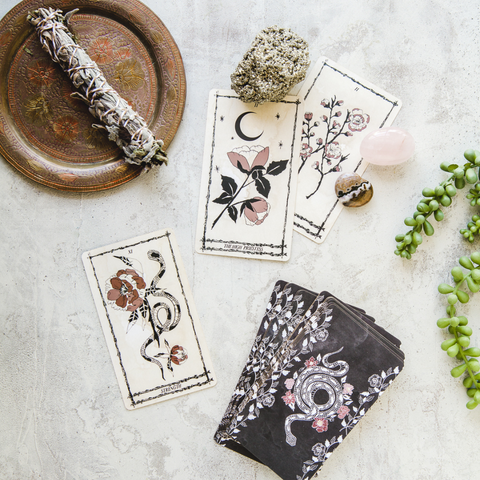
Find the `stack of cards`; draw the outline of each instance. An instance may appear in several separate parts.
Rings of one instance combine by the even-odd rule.
[[[199,253],[285,261],[290,258],[293,228],[317,243],[323,241],[343,207],[338,201],[334,187],[335,181],[342,172],[355,172],[361,175],[367,166],[360,156],[359,147],[363,138],[373,130],[391,125],[400,108],[400,100],[325,58],[321,58],[312,69],[297,96],[289,96],[278,102],[269,102],[259,105],[243,103],[234,91],[212,90],[208,106],[201,189],[197,223],[196,248]]]
[[[327,292],[317,294],[293,284],[279,281],[275,286],[248,359],[215,437],[217,443],[265,464],[285,480],[304,480],[312,477],[403,368],[404,357],[398,340],[376,324],[373,318],[360,309],[344,303]]]

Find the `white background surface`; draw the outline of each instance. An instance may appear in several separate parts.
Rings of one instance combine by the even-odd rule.
[[[404,371],[326,463],[318,478],[333,480],[354,479],[472,479],[478,477],[478,439],[480,408],[469,412],[464,387],[448,373],[455,363],[439,349],[444,336],[434,323],[444,312],[445,303],[436,290],[460,256],[476,249],[457,234],[474,212],[461,193],[432,238],[427,238],[409,263],[394,256],[394,235],[405,231],[403,218],[412,214],[423,187],[436,185],[446,177],[437,166],[443,161],[460,161],[465,148],[479,148],[479,3],[471,0],[344,0],[304,1],[264,0],[182,1],[145,1],[158,14],[176,40],[183,57],[187,78],[187,101],[182,124],[168,152],[171,163],[112,191],[87,194],[62,193],[31,182],[0,158],[1,311],[0,316],[0,479],[73,479],[272,480],[279,478],[267,468],[215,444],[212,439],[245,361],[274,281],[281,278],[318,291],[327,289],[345,301],[366,309],[382,326],[401,339],[406,356]],[[364,175],[375,186],[373,201],[359,210],[344,210],[325,242],[319,245],[294,232],[291,260],[287,263],[199,255],[193,252],[208,93],[211,88],[230,88],[229,77],[259,30],[274,24],[290,28],[308,41],[312,63],[323,54],[402,99],[403,107],[393,125],[407,129],[416,138],[416,155],[406,163],[392,168],[369,166]],[[81,252],[165,227],[175,231],[218,378],[217,387],[132,412],[124,408],[81,261]],[[479,297],[461,310],[470,316],[474,344],[480,345]],[[16,3],[12,0],[0,0],[0,17]]]

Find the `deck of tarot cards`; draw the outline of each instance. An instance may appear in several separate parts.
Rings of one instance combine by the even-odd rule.
[[[404,355],[400,348],[400,341],[377,325],[373,318],[360,309],[344,303],[326,291],[318,294],[293,284],[278,280],[275,286],[246,364],[242,372],[231,400],[215,435],[215,442],[266,465],[285,480],[297,480],[310,479],[395,378],[403,368]]]

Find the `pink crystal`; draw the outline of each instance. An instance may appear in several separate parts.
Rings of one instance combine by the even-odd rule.
[[[406,131],[402,129],[394,127],[382,128],[372,132],[365,137],[361,143],[360,148],[360,153],[364,160],[370,163],[378,165],[395,165],[406,161],[413,155],[415,148],[415,143],[413,137]]]

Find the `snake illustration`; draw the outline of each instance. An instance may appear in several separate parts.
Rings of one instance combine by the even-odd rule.
[[[164,290],[157,287],[157,285],[164,274],[166,270],[166,264],[160,252],[151,249],[147,254],[148,259],[160,263],[159,271],[152,280],[151,284],[146,293],[162,299],[168,300],[168,304],[163,301],[155,303],[149,314],[149,321],[153,330],[153,334],[148,337],[141,347],[141,354],[144,359],[159,366],[164,380],[165,378],[162,363],[155,358],[149,355],[146,350],[151,344],[155,342],[160,346],[160,336],[164,333],[173,330],[179,323],[181,316],[181,311],[179,303],[175,297]],[[163,322],[160,314],[163,310],[165,314]]]
[[[291,431],[291,426],[294,421],[311,421],[317,418],[326,418],[333,413],[337,412],[339,408],[343,403],[343,385],[334,377],[340,377],[345,375],[349,370],[349,366],[346,362],[341,360],[331,363],[328,360],[329,357],[342,351],[343,347],[338,350],[325,355],[322,360],[323,366],[319,365],[306,368],[296,379],[293,389],[296,404],[303,413],[290,415],[286,418],[285,423],[286,442],[292,446],[296,446],[296,438]],[[325,390],[329,396],[328,400],[323,404],[317,404],[314,399],[315,395],[318,390]]]

